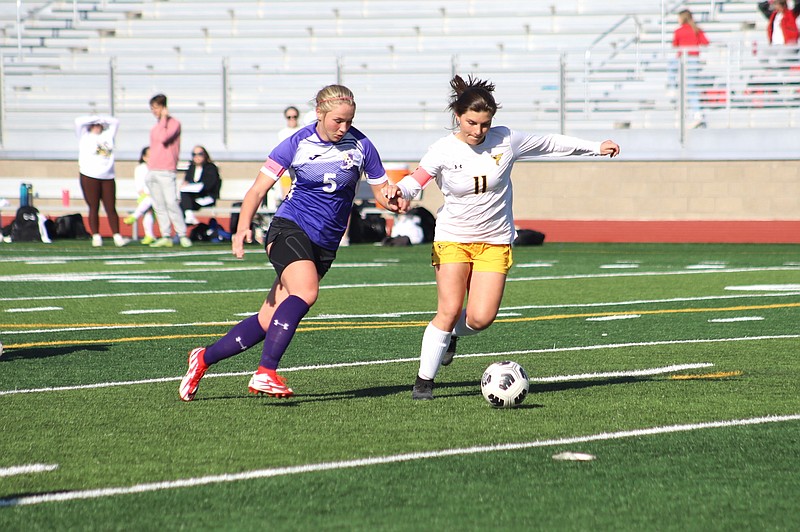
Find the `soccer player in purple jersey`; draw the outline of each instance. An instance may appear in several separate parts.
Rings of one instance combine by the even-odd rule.
[[[244,242],[252,242],[251,220],[267,193],[286,171],[292,176],[292,186],[272,221],[266,239],[267,255],[277,274],[268,296],[257,314],[238,323],[224,336],[210,346],[194,348],[189,354],[188,370],[180,385],[179,394],[182,401],[191,401],[196,393],[201,379],[210,365],[242,352],[263,341],[262,354],[258,369],[249,381],[249,392],[277,397],[290,397],[294,392],[276,372],[280,361],[292,338],[299,323],[318,298],[320,281],[332,264],[349,219],[358,181],[364,172],[377,203],[392,212],[404,212],[409,205],[388,181],[377,150],[365,135],[352,126],[356,105],[352,92],[342,85],[328,85],[316,94],[316,122],[304,127],[280,143],[270,154],[243,200],[237,229],[232,238],[232,252],[238,259],[244,256]]]

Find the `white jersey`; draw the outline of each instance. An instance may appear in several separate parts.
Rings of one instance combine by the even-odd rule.
[[[82,116],[75,119],[75,127],[76,133],[79,137],[79,170],[81,174],[97,179],[108,180],[115,178],[115,162],[114,149],[115,137],[119,124],[119,120],[110,116]],[[90,133],[91,125],[97,122],[104,123],[104,130],[99,134]]]
[[[478,242],[494,244],[511,244],[515,237],[512,207],[512,191],[511,174],[515,160],[546,156],[564,156],[578,154],[600,154],[600,143],[561,135],[534,135],[513,131],[506,127],[492,127],[480,145],[472,146],[460,140],[453,134],[436,141],[429,149],[414,174],[414,179],[422,185],[419,173],[421,169],[435,180],[444,195],[444,205],[438,210],[434,240],[467,243]]]
[[[151,195],[148,186],[147,188],[146,180],[149,170],[146,163],[142,162],[137,165],[134,170],[134,185],[138,194],[141,195]]]

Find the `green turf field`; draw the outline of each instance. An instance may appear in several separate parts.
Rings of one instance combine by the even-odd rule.
[[[411,401],[421,335],[436,306],[429,247],[385,248],[362,244],[343,249],[282,362],[282,372],[297,395],[286,400],[248,395],[247,382],[261,355],[258,347],[211,367],[192,403],[181,403],[177,392],[190,348],[211,343],[242,318],[257,311],[274,276],[262,250],[253,245],[243,261],[234,259],[225,245],[201,244],[190,249],[92,248],[86,240],[51,244],[0,244],[0,460],[0,530],[513,530],[796,530],[800,521],[800,357],[800,245],[655,245],[549,244],[516,250],[500,315],[491,329],[459,341],[459,356],[438,375],[434,401]],[[487,364],[504,359],[519,361],[531,376],[531,392],[519,409],[494,410],[484,401],[477,382]],[[565,451],[591,454],[592,461],[560,461],[552,456]]]

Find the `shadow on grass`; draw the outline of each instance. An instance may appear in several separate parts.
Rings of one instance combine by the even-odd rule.
[[[107,352],[111,346],[102,344],[96,345],[79,345],[58,347],[24,348],[6,350],[0,358],[0,363],[5,362],[22,359],[40,359],[68,355],[78,352],[92,351],[95,352]]]
[[[401,394],[408,394],[410,401],[411,383],[402,385],[380,386],[343,391],[317,394],[300,392],[289,398],[272,398],[265,395],[257,396],[263,399],[270,399],[269,406],[297,407],[304,403],[309,403],[325,401],[335,401],[349,399],[386,397]],[[543,408],[544,405],[530,402],[532,398],[541,393],[561,392],[571,390],[578,390],[600,386],[604,386],[645,382],[653,379],[646,377],[620,377],[616,378],[539,384],[535,382],[531,384],[527,402],[516,408]],[[481,392],[478,381],[461,381],[437,383],[434,389],[434,398],[481,396]],[[195,400],[219,400],[242,399],[242,396],[219,396],[215,397],[195,398]]]

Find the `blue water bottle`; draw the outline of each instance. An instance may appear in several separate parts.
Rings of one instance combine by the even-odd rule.
[[[20,188],[20,207],[28,206],[29,202],[28,189],[28,185],[25,183],[21,183]]]

